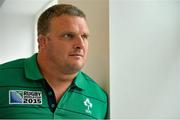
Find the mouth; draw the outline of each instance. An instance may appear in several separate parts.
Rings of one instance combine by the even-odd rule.
[[[82,54],[74,53],[72,54],[68,55],[70,56],[77,57],[83,57],[83,55]]]

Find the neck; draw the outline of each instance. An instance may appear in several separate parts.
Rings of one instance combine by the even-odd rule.
[[[38,64],[40,68],[40,70],[42,74],[46,80],[52,88],[57,88],[58,86],[62,86],[64,84],[71,84],[74,78],[76,77],[77,73],[66,73],[61,71],[61,69],[57,68],[57,66],[52,63],[48,62],[48,60],[44,59],[44,57],[39,54],[38,55],[37,59],[38,63]]]
[[[55,94],[56,99],[57,103],[61,98],[64,93],[71,84],[75,77],[76,77],[77,73],[78,72],[74,73],[68,73],[70,74],[61,71],[61,68],[57,68],[57,66],[51,62],[47,61],[49,60],[47,59],[43,56],[44,55],[38,54],[37,59],[38,64],[41,72],[45,79],[51,87],[53,90]]]

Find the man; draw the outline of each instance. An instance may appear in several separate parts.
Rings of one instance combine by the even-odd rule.
[[[57,5],[51,7],[41,14],[38,21],[38,45],[39,51],[31,57],[26,59],[20,59],[0,65],[0,118],[14,118],[18,119],[22,118],[27,119],[37,118],[46,119],[70,118],[77,119],[83,118],[84,119],[102,119],[106,117],[107,111],[107,97],[105,92],[89,77],[84,73],[80,71],[84,65],[87,57],[88,47],[88,42],[89,30],[86,21],[86,17],[84,13],[76,7],[68,4],[63,4]]]

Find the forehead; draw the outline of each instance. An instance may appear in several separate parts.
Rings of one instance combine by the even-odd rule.
[[[50,31],[54,30],[61,31],[67,31],[71,30],[73,32],[72,30],[76,31],[81,32],[89,33],[89,29],[85,18],[77,16],[63,15],[62,16],[54,17],[51,19],[50,24]]]

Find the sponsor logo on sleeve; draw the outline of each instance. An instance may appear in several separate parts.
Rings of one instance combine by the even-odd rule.
[[[42,104],[42,91],[36,91],[20,90],[9,90],[9,104]]]

